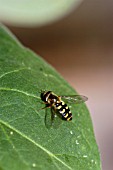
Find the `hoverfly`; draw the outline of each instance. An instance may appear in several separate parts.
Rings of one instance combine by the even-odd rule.
[[[60,117],[60,120],[71,121],[72,119],[72,114],[69,108],[65,102],[62,100],[64,100],[69,103],[79,104],[84,102],[88,100],[88,98],[86,96],[78,95],[63,96],[59,96],[54,93],[51,91],[45,91],[41,92],[41,100],[45,103],[45,107],[43,108],[50,108],[51,114],[51,120],[50,124],[52,125],[55,117]],[[46,113],[45,119],[45,123],[47,126],[47,115]]]

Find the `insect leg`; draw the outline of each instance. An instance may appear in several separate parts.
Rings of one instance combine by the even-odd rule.
[[[48,104],[46,104],[45,107],[41,108],[40,110],[52,107]]]

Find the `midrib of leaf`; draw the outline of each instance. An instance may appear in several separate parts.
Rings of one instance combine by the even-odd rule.
[[[16,150],[15,146],[9,137],[7,133],[3,127],[1,123],[0,126],[2,130],[9,142],[15,150],[16,152],[17,153],[18,153],[19,157],[24,163],[25,164],[28,166],[28,164],[21,156],[18,152],[17,149]]]
[[[36,146],[43,150],[45,152],[51,157],[52,157],[58,161],[66,167],[71,170],[74,170],[64,162],[57,157],[52,153],[45,148],[41,146],[41,145],[37,143],[33,140],[31,139],[27,136],[16,129],[5,122],[1,120],[0,119],[0,123],[4,125],[10,129],[14,131],[21,136],[26,139],[30,142],[34,144]]]

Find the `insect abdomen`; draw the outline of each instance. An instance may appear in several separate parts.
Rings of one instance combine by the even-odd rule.
[[[63,120],[69,121],[72,120],[72,114],[68,106],[66,105],[68,104],[66,104],[62,101],[59,102],[59,100],[55,105],[55,106],[58,111],[59,114],[60,112],[60,116],[61,116]]]

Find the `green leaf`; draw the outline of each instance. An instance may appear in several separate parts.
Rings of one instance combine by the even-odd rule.
[[[100,161],[98,149],[94,136],[92,125],[88,110],[84,104],[78,105],[71,105],[71,110],[73,114],[73,121],[67,122],[62,120],[62,122],[59,128],[53,128],[47,129],[44,122],[45,116],[45,109],[41,109],[44,105],[41,100],[40,97],[41,90],[51,90],[59,95],[72,95],[76,93],[64,79],[48,64],[41,58],[28,49],[22,46],[11,34],[11,33],[1,26],[0,29],[0,170],[30,170],[34,169],[39,170],[82,170],[100,170]]]
[[[16,0],[4,0],[6,1],[0,0],[0,20],[6,23],[14,25],[23,26],[31,26],[29,27],[44,25],[48,23],[56,20],[62,17],[68,13],[69,13],[69,11],[78,6],[78,5],[82,0],[42,0],[34,0],[36,1],[30,0],[24,0],[20,1]]]

